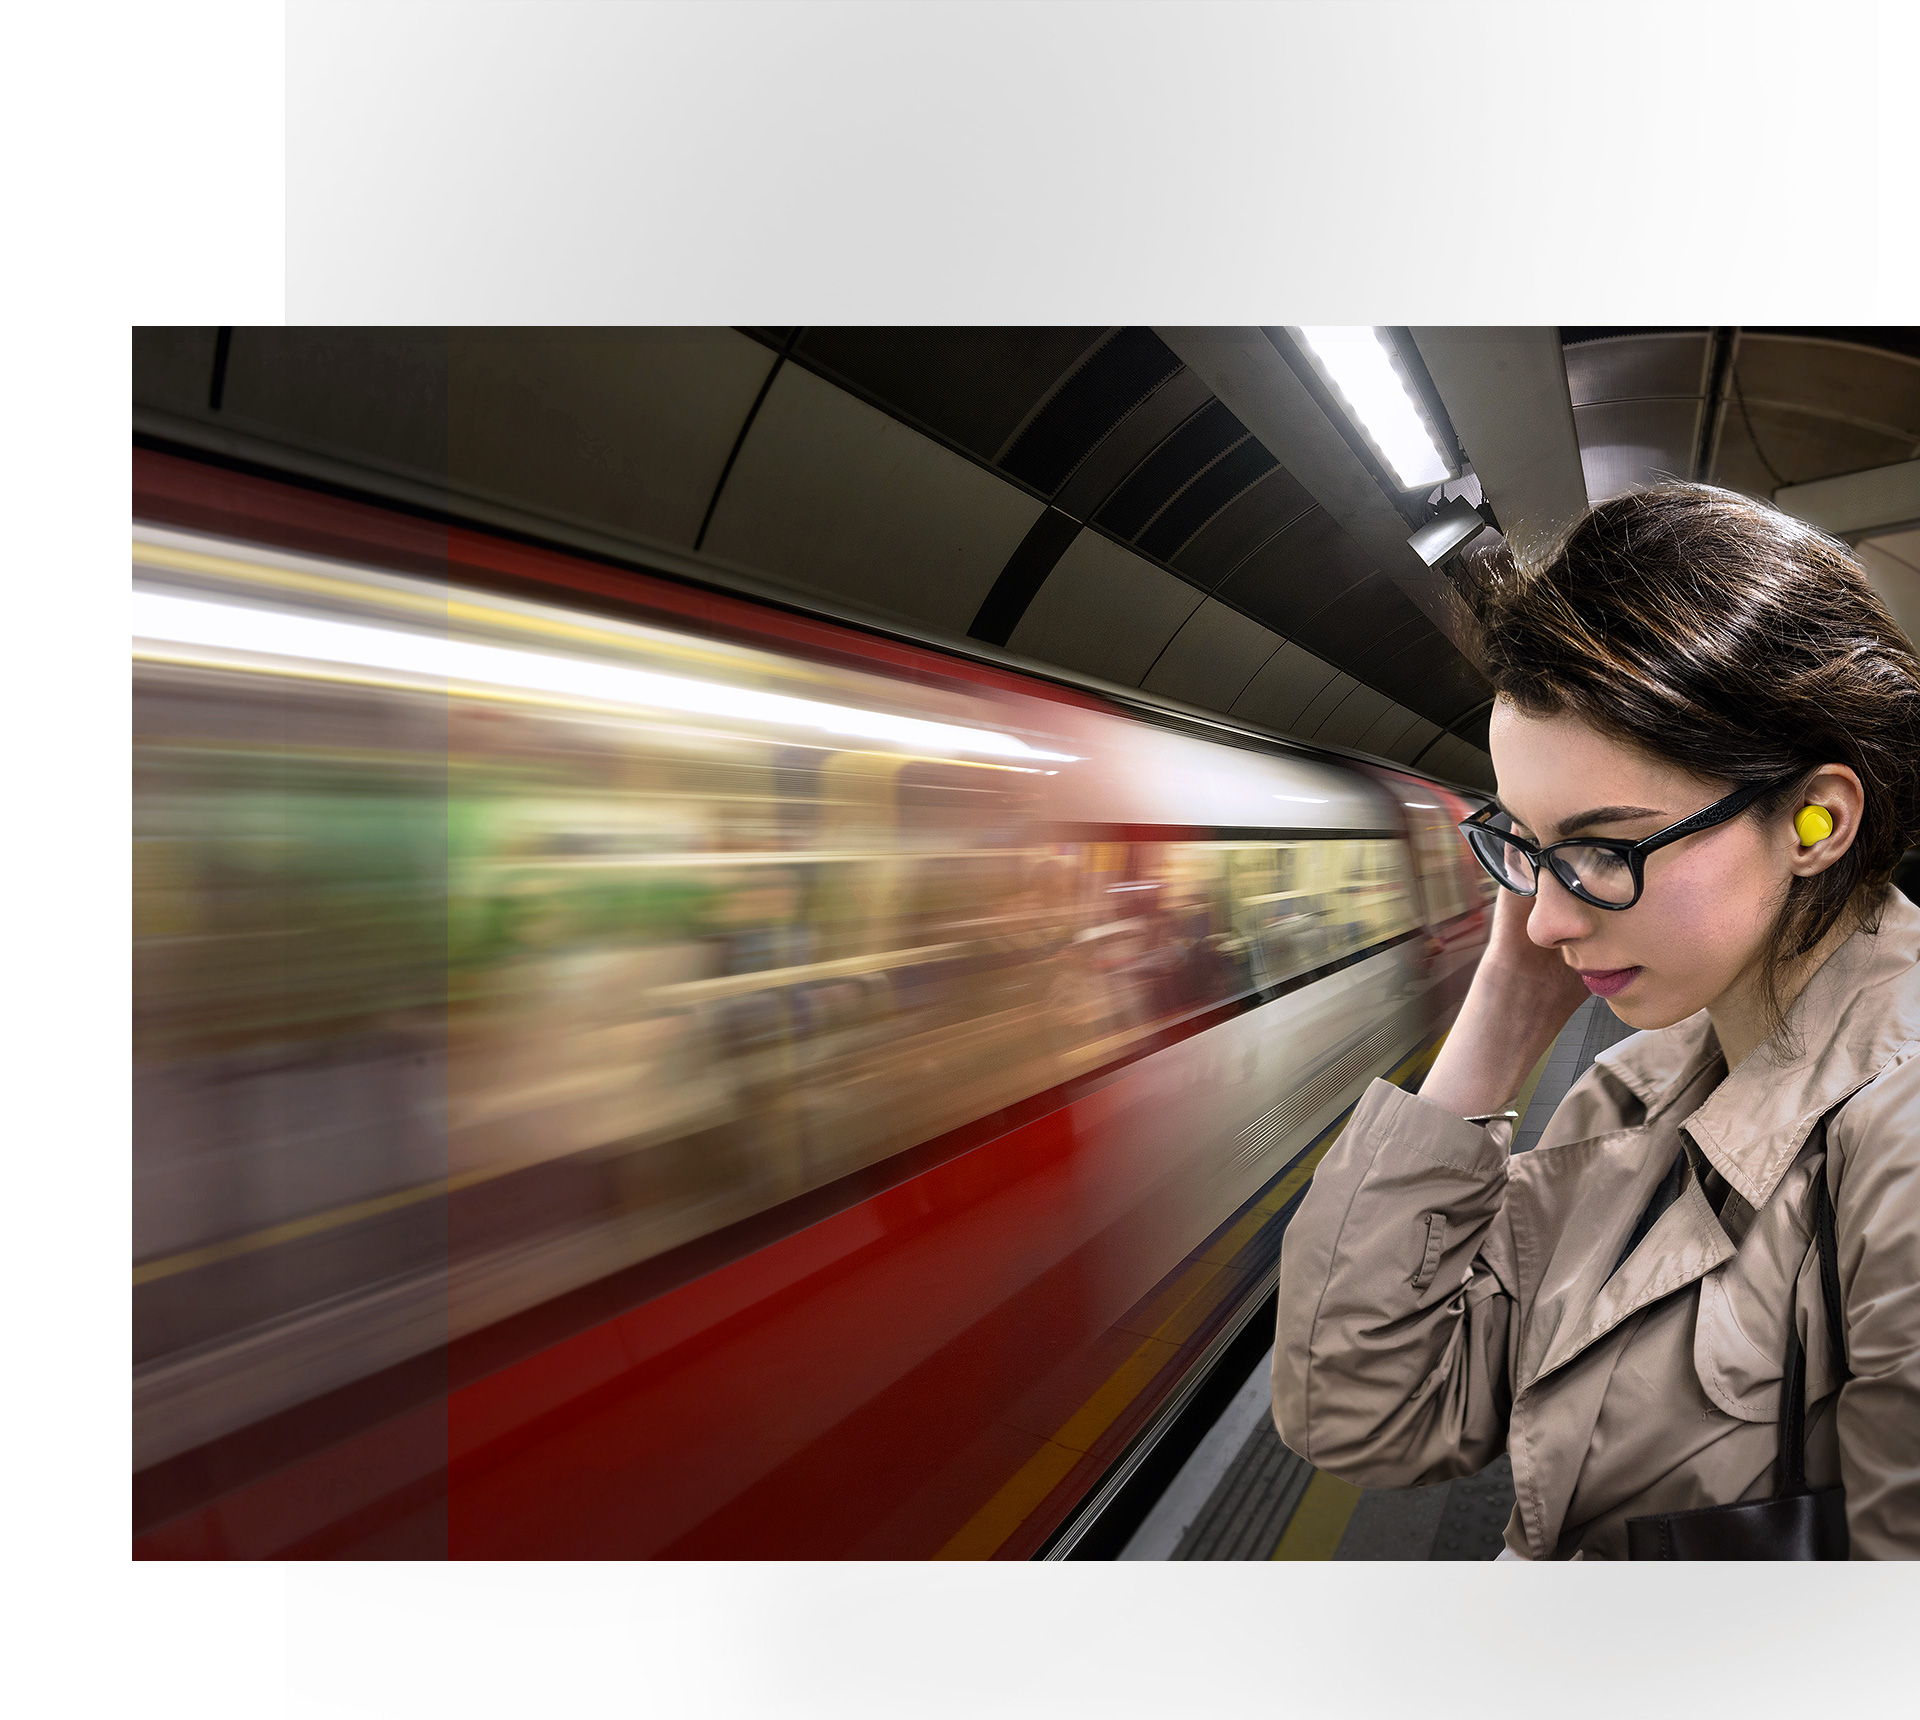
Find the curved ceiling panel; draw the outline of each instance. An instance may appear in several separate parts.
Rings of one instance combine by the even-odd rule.
[[[270,438],[407,475],[466,494],[682,549],[691,547],[731,448],[774,359],[761,345],[730,329],[614,330],[376,330],[234,329],[224,379],[221,419]]]
[[[1692,478],[1704,404],[1703,399],[1656,397],[1577,406],[1573,414],[1581,443],[1581,461],[1588,498],[1595,502],[1669,478]]]
[[[1920,363],[1910,331],[1861,329],[1857,339],[1832,338],[1852,331],[1724,330],[1563,330],[1565,358],[1590,498],[1597,501],[1664,476],[1695,477],[1766,500],[1783,487],[1920,457]]]
[[[1908,460],[1920,452],[1920,439],[1890,429],[1811,413],[1792,403],[1748,396],[1725,413],[1713,468],[1713,482],[1766,499],[1777,488]]]
[[[1204,383],[1190,369],[1179,368],[1127,411],[1076,465],[1055,498],[1055,505],[1079,520],[1090,519],[1137,466],[1167,437],[1214,398]]]
[[[1257,671],[1285,642],[1276,634],[1212,599],[1203,600],[1141,682],[1143,689],[1214,711],[1229,711]]]
[[[605,331],[455,331],[449,339],[447,456],[450,481],[464,488],[691,549],[734,441],[773,362],[763,347],[732,330],[695,328]]]
[[[799,366],[785,365],[774,379],[717,502],[705,546],[714,555],[810,589],[842,597],[964,636],[997,576],[1042,511],[1042,504],[968,460]]]
[[[1920,360],[1825,339],[1809,339],[1741,331],[1736,354],[1737,375],[1749,409],[1763,403],[1881,433],[1893,440],[1920,441]]]
[[[800,361],[872,397],[990,463],[1035,408],[1111,332],[1107,329],[1066,327],[916,328],[806,327],[792,350]]]
[[[1488,754],[1457,735],[1444,735],[1419,757],[1419,768],[1437,775],[1473,785],[1492,793],[1495,785],[1492,764]]]
[[[237,427],[302,447],[394,469],[435,483],[446,480],[448,337],[443,329],[369,329],[235,328],[221,392],[221,418]]]
[[[1441,727],[1415,715],[1412,721],[1395,740],[1375,748],[1383,756],[1410,766],[1441,732]]]
[[[1869,578],[1911,643],[1920,643],[1920,530],[1912,530],[1871,540],[1858,546],[1856,551]]]
[[[1347,679],[1334,667],[1297,644],[1289,641],[1253,677],[1230,708],[1231,714],[1282,732],[1301,732],[1297,726],[1303,713],[1332,682]]]
[[[1224,405],[1214,400],[1185,422],[1155,450],[1113,494],[1095,517],[1095,523],[1129,541],[1141,535],[1176,495],[1229,450],[1249,440],[1247,431]]]
[[[1662,398],[1700,399],[1707,393],[1709,339],[1706,330],[1595,340],[1564,349],[1570,399],[1575,409],[1604,402]]]
[[[1392,708],[1393,701],[1370,687],[1356,684],[1340,702],[1321,721],[1310,737],[1331,744],[1358,747],[1362,736]]]
[[[1276,464],[1214,515],[1171,558],[1172,567],[1206,591],[1216,590],[1245,560],[1314,508],[1314,501],[1294,476]]]
[[[1342,671],[1325,685],[1301,711],[1294,726],[1296,732],[1309,737],[1313,737],[1360,683]]]
[[[1180,361],[1149,329],[1127,326],[1115,331],[1046,397],[1016,433],[997,461],[1002,469],[1050,497],[1090,453],[1126,417],[1182,368]]]
[[[1303,629],[1334,600],[1375,576],[1372,561],[1329,514],[1317,507],[1300,516],[1245,559],[1220,585],[1217,595],[1289,637],[1302,637]]]
[[[1198,592],[1100,533],[1082,530],[1062,555],[1008,640],[1008,648],[1017,654],[1136,687],[1201,601]]]
[[[1375,721],[1364,730],[1353,744],[1361,750],[1390,757],[1393,749],[1407,732],[1424,720],[1396,702],[1389,702]]]

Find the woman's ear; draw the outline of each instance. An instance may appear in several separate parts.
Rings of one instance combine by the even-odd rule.
[[[1795,876],[1813,876],[1827,869],[1846,853],[1857,836],[1864,807],[1864,791],[1858,775],[1845,764],[1828,764],[1817,770],[1785,812],[1787,839],[1793,847],[1787,863]],[[1795,821],[1804,807],[1819,807],[1832,821],[1831,833],[1810,842],[1803,840]],[[1818,821],[1806,821],[1810,831]]]

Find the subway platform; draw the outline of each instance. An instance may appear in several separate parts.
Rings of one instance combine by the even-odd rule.
[[[1125,1560],[1491,1560],[1499,1555],[1514,1496],[1510,1459],[1504,1454],[1477,1475],[1413,1489],[1363,1489],[1315,1469],[1283,1444],[1272,1422],[1269,1399],[1270,1353],[1261,1359],[1118,1557]],[[1526,1151],[1536,1145],[1557,1105],[1598,1054],[1631,1034],[1600,999],[1593,997],[1575,1013],[1521,1093],[1514,1151]]]

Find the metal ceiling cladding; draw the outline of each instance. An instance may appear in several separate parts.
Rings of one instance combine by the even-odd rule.
[[[1110,338],[1111,330],[1079,327],[895,328],[818,327],[804,330],[794,349],[797,359],[989,463],[1063,377],[1070,376]]]
[[[1215,591],[1240,564],[1317,505],[1302,485],[1284,466],[1278,465],[1237,495],[1167,559],[1172,569],[1204,590]]]
[[[1250,436],[1227,451],[1167,503],[1138,538],[1140,547],[1164,562],[1174,563],[1180,551],[1198,532],[1241,495],[1279,467],[1274,456]]]
[[[1122,686],[1137,687],[1196,606],[1196,593],[1188,585],[1101,533],[1083,530],[1076,535],[1027,607],[1008,641],[1009,649],[1026,658],[1088,674]]]
[[[1909,330],[1725,329],[1726,363],[1713,366],[1712,330],[1567,328],[1560,331],[1589,494],[1594,501],[1661,476],[1691,476],[1767,500],[1782,487],[1895,464],[1920,453],[1920,344]]]
[[[1167,377],[1115,424],[1081,461],[1056,494],[1054,504],[1078,519],[1089,520],[1148,454],[1213,398],[1204,381],[1184,366]]]
[[[1133,540],[1174,496],[1224,453],[1247,440],[1248,432],[1227,408],[1216,399],[1205,406],[1164,441],[1135,470],[1095,517],[1095,522],[1123,538]]]
[[[1216,601],[1203,600],[1166,646],[1142,683],[1145,689],[1209,709],[1231,710],[1246,685],[1282,645],[1277,635]]]
[[[1299,517],[1240,564],[1217,588],[1217,594],[1281,633],[1327,656],[1314,635],[1313,622],[1335,601],[1376,576],[1373,562],[1328,513],[1318,507]],[[1406,619],[1399,606],[1411,606],[1395,591],[1394,626]],[[1332,660],[1357,670],[1369,666],[1335,655]]]
[[[1117,423],[1182,368],[1180,362],[1148,328],[1126,327],[1120,329],[1077,367],[1025,426],[997,462],[1003,470],[1051,496]]]

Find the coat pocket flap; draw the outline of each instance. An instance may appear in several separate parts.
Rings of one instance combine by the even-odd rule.
[[[1779,1249],[1764,1247],[1765,1239],[1753,1235],[1735,1258],[1702,1280],[1693,1351],[1696,1371],[1704,1391],[1715,1404],[1735,1418],[1757,1422],[1778,1421],[1790,1316],[1797,1324],[1807,1360],[1807,1399],[1811,1405],[1832,1392],[1839,1382],[1822,1299],[1818,1257],[1804,1235],[1788,1226]]]

